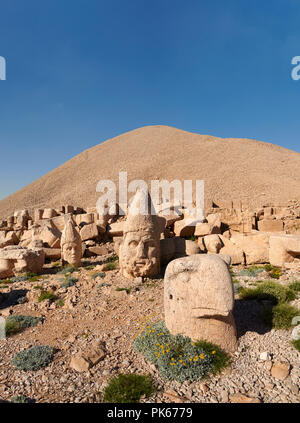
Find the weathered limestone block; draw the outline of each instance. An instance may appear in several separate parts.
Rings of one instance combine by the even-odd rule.
[[[95,239],[98,237],[98,229],[96,224],[95,223],[91,223],[83,226],[80,231],[80,234],[81,238],[83,241]]]
[[[74,266],[79,266],[81,263],[81,259],[83,255],[83,251],[82,248],[83,244],[80,235],[76,229],[71,217],[66,217],[66,224],[61,237],[61,254],[62,260]]]
[[[160,254],[161,264],[164,265],[168,263],[172,260],[178,258],[201,253],[200,248],[196,242],[188,240],[178,237],[172,238],[166,238],[160,240]]]
[[[200,254],[174,260],[167,265],[164,281],[164,305],[166,326],[172,334],[179,334],[189,337],[194,340],[205,340],[217,344],[227,352],[234,352],[237,347],[236,329],[233,315],[234,299],[233,285],[228,266],[222,258],[216,255]]]
[[[43,218],[44,209],[35,209],[34,212],[34,222],[37,222]]]
[[[212,233],[212,228],[210,224],[208,223],[199,223],[195,228],[194,235],[199,237],[203,237]]]
[[[224,245],[219,251],[219,254],[223,254],[228,255],[231,257],[231,261],[233,265],[236,264],[245,264],[245,260],[243,251],[240,247],[236,245],[229,239],[221,235],[219,235],[219,236],[222,241]]]
[[[300,259],[300,235],[287,235],[281,234],[283,235],[274,235],[270,236],[269,242],[270,246],[269,253],[269,261],[273,266],[277,266],[281,267],[288,263],[292,263]]]
[[[194,235],[196,224],[192,218],[184,218],[184,219],[176,221],[174,224],[174,232],[176,236],[183,237],[189,237]]]
[[[46,258],[52,260],[57,260],[61,258],[61,249],[59,248],[43,248],[44,253]]]
[[[230,241],[243,251],[247,265],[269,263],[269,235],[265,234],[261,234],[258,232],[251,234],[247,235],[239,234],[235,234],[231,237]]]
[[[258,223],[258,229],[259,231],[270,232],[279,232],[283,231],[283,221],[281,220],[267,220],[263,219],[265,220],[259,220]]]
[[[53,209],[49,208],[46,209],[45,208],[43,214],[42,219],[50,219],[56,216],[57,216],[57,212]]]
[[[100,256],[108,254],[109,252],[106,246],[102,245],[100,246],[90,246],[86,251],[86,255],[89,256]]]
[[[123,235],[123,231],[125,223],[125,221],[120,221],[122,222],[114,222],[107,226],[107,232],[110,237],[122,237]]]
[[[300,219],[288,219],[284,221],[284,231],[288,234],[300,234]]]
[[[16,246],[9,246],[0,250],[0,278],[4,278],[9,277],[17,273],[29,272],[40,273],[42,270],[45,260],[45,255],[43,249],[28,249],[24,247]]]
[[[262,210],[264,210],[264,219],[269,219],[272,215],[273,217],[273,208],[271,207],[266,207]]]
[[[147,191],[139,190],[135,195],[129,207],[127,217],[123,229],[123,239],[119,249],[119,253],[121,272],[123,276],[133,279],[137,277],[145,277],[154,276],[160,273],[160,236],[165,227],[165,219],[155,215],[151,215],[151,198]],[[145,204],[144,214],[141,214],[141,204]]]
[[[36,232],[33,236],[34,239],[40,239],[43,241],[44,245],[50,248],[60,248],[60,242],[61,234],[58,230],[48,226],[46,226],[41,228],[41,231],[36,231]]]
[[[219,213],[213,213],[215,214],[211,214],[207,215],[206,219],[208,223],[211,227],[211,234],[220,234],[221,232],[221,214]]]
[[[74,216],[75,221],[78,226],[79,226],[82,224],[91,224],[95,222],[95,217],[94,213],[87,213],[85,214],[79,214]]]
[[[63,230],[65,225],[65,220],[66,216],[72,217],[71,216],[71,214],[69,214],[67,215],[56,216],[56,217],[50,219],[49,226],[50,226],[55,229],[57,229],[61,234]]]
[[[3,248],[7,246],[14,245],[18,244],[19,241],[17,236],[15,232],[14,231],[10,231],[6,232],[7,231],[1,231],[0,234],[0,248]]]
[[[211,234],[213,235],[208,235],[204,237],[202,241],[207,253],[211,254],[218,254],[221,249],[224,245],[220,237],[216,234]]]

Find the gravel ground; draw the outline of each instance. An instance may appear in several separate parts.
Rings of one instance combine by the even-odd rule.
[[[75,286],[66,289],[60,287],[60,279],[64,276],[53,273],[55,269],[49,265],[40,281],[34,282],[18,282],[0,290],[6,294],[5,301],[0,304],[0,313],[5,316],[11,313],[45,317],[44,322],[6,339],[0,341],[0,400],[10,400],[13,395],[23,395],[33,399],[37,402],[101,402],[104,389],[111,377],[122,372],[143,374],[150,373],[158,390],[150,399],[142,399],[142,402],[201,402],[206,403],[259,401],[266,403],[298,403],[300,399],[300,353],[290,344],[291,330],[270,330],[263,325],[259,319],[261,306],[258,302],[240,300],[236,294],[235,315],[239,339],[239,350],[232,356],[231,367],[217,376],[191,383],[164,382],[160,377],[155,367],[132,349],[132,345],[139,323],[145,321],[147,316],[156,321],[163,319],[163,279],[159,278],[142,282],[138,279],[132,282],[125,279],[120,275],[118,270],[106,271],[105,278],[92,279],[92,273],[103,270],[103,266],[97,258],[85,263],[94,265],[93,270],[82,267],[71,276],[79,279]],[[15,369],[11,362],[16,353],[33,345],[50,345],[58,349],[53,362],[46,368],[36,371],[23,372]],[[80,373],[69,367],[72,355],[86,350],[97,341],[105,342],[106,352],[104,359],[87,371]],[[36,299],[39,291],[33,287],[41,284],[47,289],[51,288],[59,298],[65,301],[62,307],[48,301],[38,303]],[[286,362],[290,367],[289,375],[283,381],[272,376],[270,371],[272,366],[277,361]],[[270,279],[264,271],[255,278],[234,276],[242,286],[250,286],[257,280]],[[300,279],[300,274],[294,271],[286,271],[278,282],[285,284],[292,280]],[[15,299],[26,294],[29,301],[24,304],[17,304]],[[269,359],[265,361],[259,358],[262,352],[269,352]],[[116,290],[116,288],[131,288],[128,292]],[[237,274],[241,268],[236,266],[233,271]],[[294,303],[300,306],[298,298]],[[98,286],[104,283],[109,286]]]

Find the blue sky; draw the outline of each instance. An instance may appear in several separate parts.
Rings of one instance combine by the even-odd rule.
[[[274,143],[300,152],[300,81],[291,79],[292,57],[300,55],[300,0],[274,0],[266,2],[259,0],[111,0],[0,0],[0,55],[7,60],[7,81],[0,81],[0,137],[1,143],[0,198],[6,197],[84,150],[112,137],[141,126],[163,124],[194,132],[222,137],[252,138]]]

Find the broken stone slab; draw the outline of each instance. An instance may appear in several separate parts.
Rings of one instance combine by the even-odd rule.
[[[279,232],[283,231],[283,221],[281,220],[264,220],[266,219],[258,221],[258,229],[259,231],[268,232]]]
[[[45,208],[43,214],[42,219],[50,219],[56,216],[57,216],[57,212],[53,209],[49,208]]]
[[[44,253],[46,258],[52,260],[57,260],[61,258],[61,250],[60,248],[56,249],[48,248],[43,248]]]
[[[300,258],[300,235],[291,235],[283,234],[281,235],[274,235],[270,236],[269,243],[270,246],[269,251],[269,261],[273,266],[277,266],[281,267],[285,265],[285,263],[292,263],[295,259]]]
[[[95,239],[99,236],[97,225],[94,223],[90,223],[92,224],[87,224],[83,226],[80,230],[80,234],[82,241],[90,240]]]
[[[260,403],[262,402],[258,399],[260,398],[255,398],[244,395],[240,393],[235,394],[231,395],[230,394],[229,400],[230,398],[230,403]]]
[[[276,361],[272,366],[271,371],[271,376],[282,381],[284,381],[288,376],[290,372],[290,364],[285,362]]]
[[[82,224],[89,225],[87,224],[92,224],[98,219],[95,219],[95,214],[93,213],[87,213],[85,214],[79,214],[74,216],[75,221],[77,225],[77,226],[81,226]]]
[[[193,218],[185,218],[184,219],[176,221],[174,225],[174,232],[176,236],[181,237],[189,237],[194,235],[196,224]]]
[[[90,347],[86,350],[78,353],[71,358],[70,367],[78,372],[85,372],[89,370],[89,369],[97,364],[102,360],[103,360],[106,355],[105,344],[101,342],[97,342]]]
[[[18,244],[19,240],[15,232],[14,231],[10,231],[6,232],[7,231],[1,231],[0,234],[0,248],[3,248],[7,246],[14,245]]]
[[[122,237],[123,235],[123,230],[125,222],[123,221],[119,222],[114,222],[107,226],[107,232],[110,237]]]
[[[107,248],[108,247],[102,246],[92,246],[88,247],[86,254],[93,256],[100,256],[108,254],[109,252]]]
[[[42,270],[45,260],[45,252],[41,249],[29,249],[25,247],[15,246],[9,246],[0,250],[0,277],[4,278],[12,276],[15,274],[27,272],[40,273]]]

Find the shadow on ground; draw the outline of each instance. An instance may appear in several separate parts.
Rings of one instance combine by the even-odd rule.
[[[19,289],[17,290],[13,290],[9,293],[4,293],[3,295],[4,297],[0,304],[0,310],[9,307],[19,304],[18,301],[21,298],[25,297],[28,290],[23,289]]]
[[[237,329],[237,334],[238,338],[244,335],[247,331],[254,332],[260,334],[264,334],[270,331],[270,327],[266,326],[261,320],[260,316],[264,306],[257,301],[253,300],[241,300],[239,299],[235,301],[234,311],[233,311]]]

